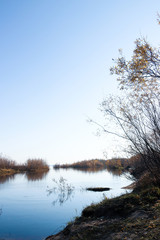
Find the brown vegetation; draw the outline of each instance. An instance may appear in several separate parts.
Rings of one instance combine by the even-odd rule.
[[[60,165],[58,164],[54,165],[55,170],[57,167],[57,169],[60,168],[66,168],[81,169],[102,169],[106,168],[106,161],[104,160],[93,159],[91,160],[86,160],[78,162],[71,164],[66,164]]]
[[[132,174],[133,178],[137,179],[142,173],[146,169],[141,159],[140,155],[137,155],[130,158],[114,158],[107,160],[97,160],[99,159],[86,160],[78,162],[71,164],[61,164],[63,165],[58,164],[54,165],[54,169],[57,169],[62,168],[66,169],[70,168],[82,171],[91,171],[89,172],[99,171],[105,169],[106,169],[116,175],[121,175],[124,171],[128,171]]]
[[[109,160],[106,160],[106,164],[107,168],[112,169],[126,169],[130,167],[131,167],[131,163],[130,163],[129,159],[125,158],[113,158]]]
[[[58,164],[54,165],[55,170],[56,169],[61,168],[65,168],[82,169],[106,169],[104,168],[113,169],[126,169],[130,167],[132,167],[132,163],[133,163],[135,159],[119,158],[113,158],[109,160],[94,159],[90,160],[86,160],[78,162],[71,164],[61,164],[63,165]]]
[[[0,169],[13,169],[14,168],[16,164],[15,161],[9,159],[5,157],[0,157]]]
[[[38,172],[43,171],[41,172],[48,171],[49,169],[49,167],[45,161],[41,159],[30,159],[24,164],[18,164],[14,161],[4,157],[0,157],[0,176],[12,175],[13,174],[20,172]]]
[[[35,172],[44,171],[48,171],[49,169],[49,167],[46,162],[42,159],[28,159],[25,165],[26,166],[26,170],[29,171],[37,171]]]
[[[15,174],[17,172],[13,169],[0,169],[0,176],[7,176]]]

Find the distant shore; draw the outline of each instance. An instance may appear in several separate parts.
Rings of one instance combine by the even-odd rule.
[[[108,160],[99,159],[85,160],[70,164],[56,164],[52,167],[54,167],[54,169],[58,169],[62,168],[65,169],[69,168],[81,170],[90,170],[88,169],[96,170],[109,169],[118,170],[123,170],[128,168],[132,166],[129,165],[131,165],[129,159],[123,158],[116,158]]]
[[[40,159],[28,159],[26,163],[24,164],[18,164],[14,161],[6,158],[2,158],[1,156],[0,161],[0,176],[8,176],[13,175],[17,173],[21,173],[25,172],[29,173],[36,172],[44,172],[49,171],[49,167],[44,160]]]

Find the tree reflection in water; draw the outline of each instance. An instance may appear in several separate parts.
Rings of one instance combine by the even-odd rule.
[[[41,180],[46,177],[46,175],[49,173],[47,172],[27,172],[26,175],[28,181],[34,181]]]
[[[55,172],[56,171],[59,171],[61,169],[65,169],[67,171],[71,169],[75,170],[73,171],[78,171],[82,172],[91,173],[96,172],[103,171],[107,168],[101,167],[95,167],[97,168],[89,167],[86,168],[85,166],[84,168],[80,167],[54,167]]]
[[[71,186],[73,185],[67,183],[67,180],[62,177],[60,177],[60,179],[58,181],[54,179],[53,180],[53,181],[55,185],[52,189],[47,188],[48,195],[52,194],[53,193],[56,197],[54,201],[51,203],[54,205],[59,204],[60,206],[64,204],[63,203],[67,201],[72,197],[73,197],[74,190],[75,190],[74,186]]]
[[[2,184],[10,180],[13,180],[15,177],[14,173],[13,175],[8,175],[0,176],[0,184]]]
[[[113,173],[111,174],[115,176],[120,176],[124,173],[121,169],[111,168],[107,168],[107,170],[109,173]]]

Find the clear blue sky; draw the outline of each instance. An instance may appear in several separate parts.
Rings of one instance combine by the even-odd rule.
[[[126,56],[130,56],[134,46],[134,40],[141,36],[145,37],[155,46],[159,46],[160,28],[156,22],[158,10],[160,13],[160,0],[154,0],[120,0],[66,0],[0,0],[0,117],[0,152],[19,162],[24,162],[29,158],[44,158],[50,164],[70,162],[94,158],[103,158],[103,152],[106,148],[109,157],[115,156],[116,148],[109,137],[95,137],[96,127],[87,123],[87,116],[96,120],[100,119],[99,105],[104,97],[117,91],[117,83],[114,76],[110,76],[109,69],[112,64],[112,58],[118,57],[118,49],[122,48]]]

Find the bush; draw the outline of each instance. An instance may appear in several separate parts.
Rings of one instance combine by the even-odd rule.
[[[45,171],[43,170],[48,171],[49,169],[49,167],[46,162],[42,159],[28,159],[25,165],[26,165],[26,170],[29,171]]]
[[[10,169],[14,168],[16,164],[15,165],[15,161],[9,159],[4,157],[0,157],[0,169]]]

